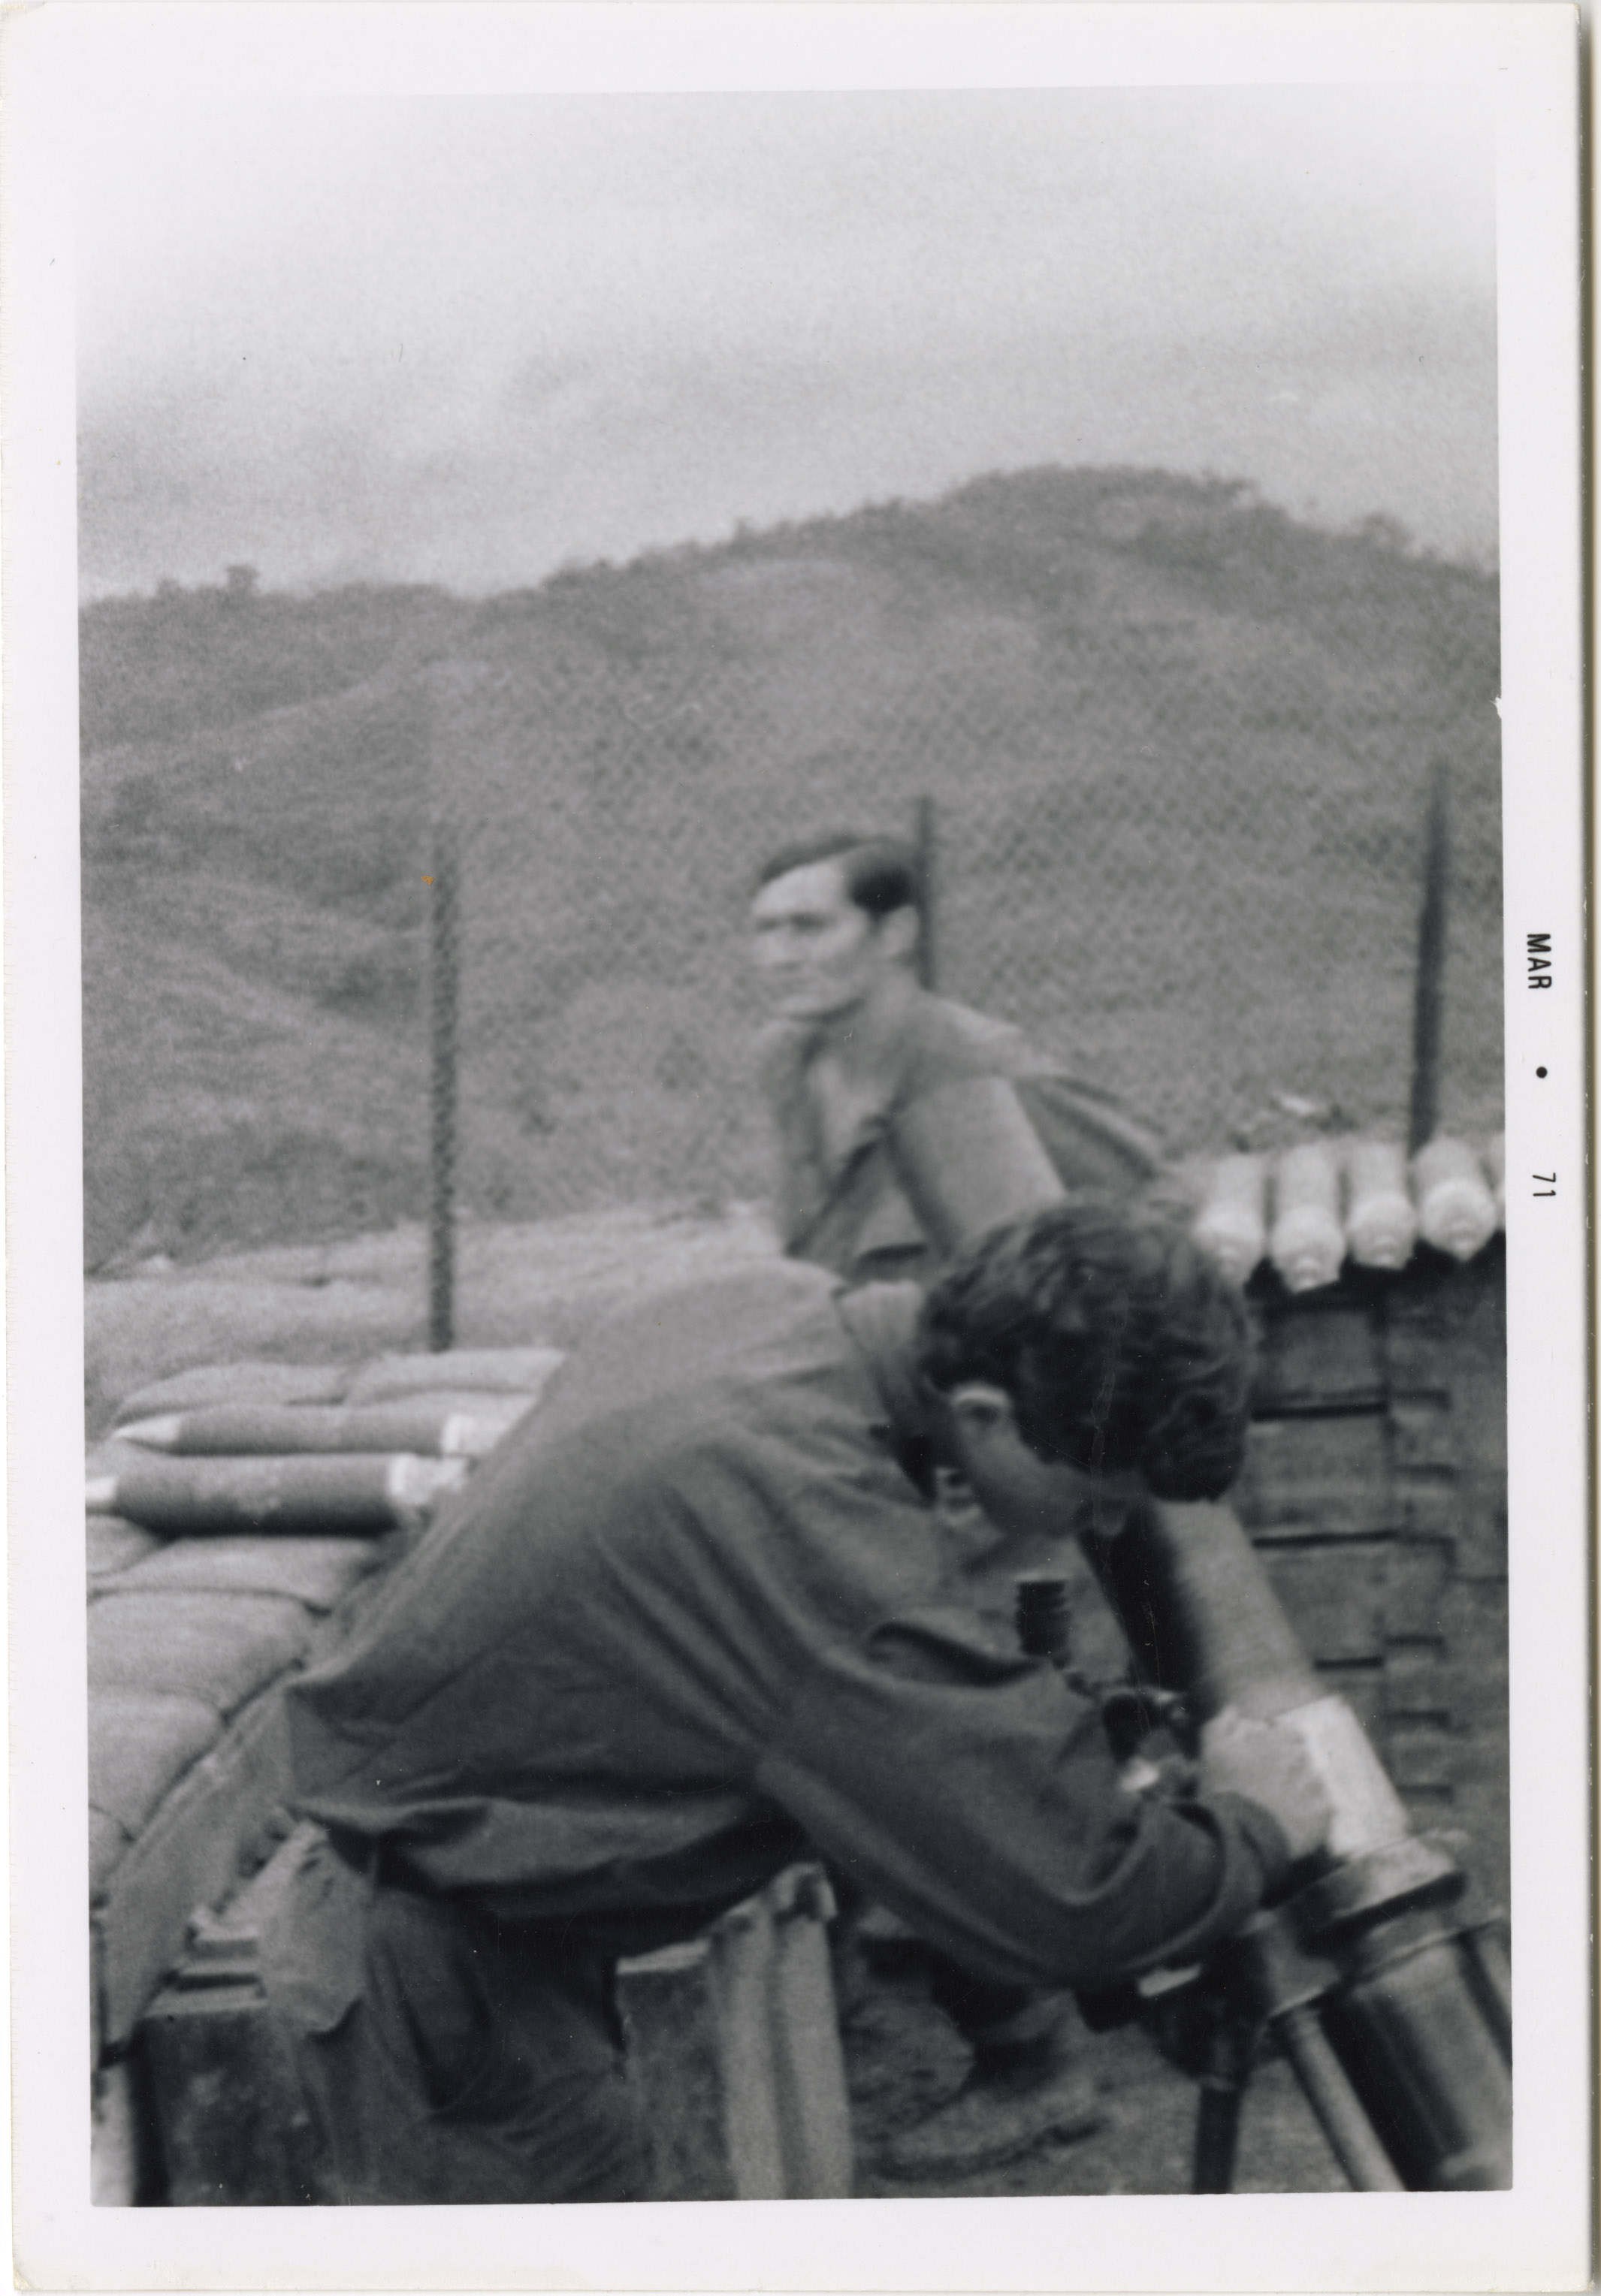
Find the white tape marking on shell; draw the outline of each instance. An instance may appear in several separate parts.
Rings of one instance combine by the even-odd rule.
[[[385,1480],[386,1496],[397,1508],[427,1509],[464,1482],[469,1463],[463,1458],[431,1459],[401,1453],[390,1460]]]
[[[1404,1837],[1410,1831],[1407,1812],[1351,1707],[1342,1696],[1331,1695],[1277,1717],[1278,1726],[1294,1732],[1330,1800],[1333,1813],[1326,1839],[1327,1849],[1337,1857],[1355,1856]]]
[[[441,1457],[447,1459],[473,1456],[472,1441],[475,1428],[480,1424],[468,1413],[452,1412],[442,1422],[439,1438],[439,1450]]]

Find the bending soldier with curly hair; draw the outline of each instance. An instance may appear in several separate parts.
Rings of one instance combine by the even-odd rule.
[[[1103,1988],[1171,1960],[1190,1961],[1234,1929],[1318,1836],[1319,1792],[1293,1741],[1263,1725],[1219,1790],[1167,1804],[1127,1792],[1095,1705],[990,1629],[958,1593],[932,1478],[941,1462],[961,1466],[1019,1568],[1054,1549],[1104,1488],[1205,1496],[1227,1484],[1244,1438],[1247,1356],[1237,1300],[1159,1220],[1071,1202],[983,1241],[927,1299],[910,1283],[848,1288],[817,1269],[780,1260],[627,1309],[595,1332],[402,1566],[343,1650],[305,1676],[289,1700],[297,1808],[323,1829],[263,1947],[268,2002],[292,2046],[320,2145],[317,2197],[329,2202],[500,2202],[650,2197],[651,2151],[625,2071],[612,1987],[616,1959],[689,1936],[812,1849],[982,1983]]]

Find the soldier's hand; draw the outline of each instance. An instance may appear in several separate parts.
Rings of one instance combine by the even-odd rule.
[[[1329,1798],[1298,1736],[1282,1725],[1251,1719],[1227,1707],[1206,1725],[1202,1735],[1200,1778],[1203,1794],[1225,1791],[1249,1798],[1268,1811],[1279,1824],[1294,1860],[1307,1856],[1323,1844],[1334,1813]]]

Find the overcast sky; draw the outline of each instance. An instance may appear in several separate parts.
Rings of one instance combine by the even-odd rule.
[[[81,577],[89,594],[217,578],[227,561],[253,561],[272,585],[430,578],[473,593],[537,581],[556,566],[893,496],[926,497],[989,469],[1124,462],[1250,478],[1272,499],[1334,523],[1383,511],[1441,550],[1488,558],[1496,547],[1494,179],[1489,118],[1460,86],[998,93],[419,98],[185,104],[100,119],[83,141],[78,251]]]

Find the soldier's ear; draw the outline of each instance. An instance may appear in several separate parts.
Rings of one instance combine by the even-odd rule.
[[[920,921],[917,910],[909,904],[889,913],[883,918],[880,927],[880,945],[885,955],[895,961],[904,963],[910,959],[916,948],[920,931]]]

